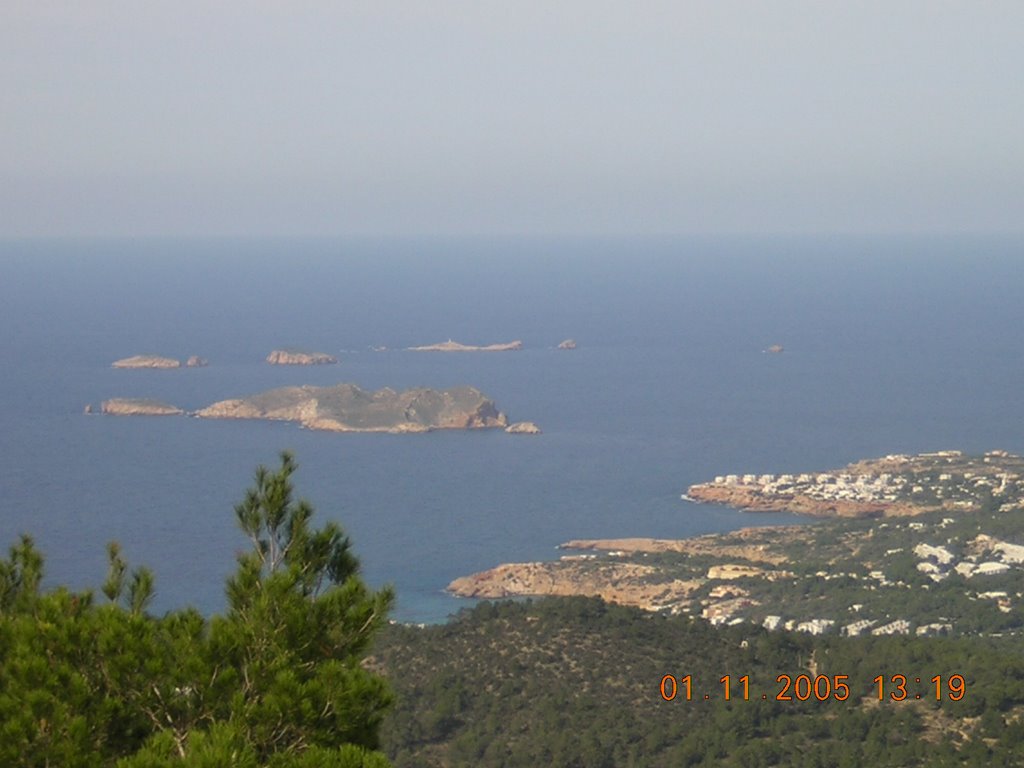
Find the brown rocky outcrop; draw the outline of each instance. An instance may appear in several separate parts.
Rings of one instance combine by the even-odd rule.
[[[775,550],[764,538],[769,532],[774,534],[772,541],[786,540],[786,534],[791,533],[795,535],[800,533],[797,527],[786,527],[784,533],[781,527],[747,528],[727,534],[713,534],[687,539],[662,539],[638,538],[587,540],[572,540],[560,545],[560,549],[611,551],[628,554],[672,552],[695,556],[738,559],[775,565],[787,562],[786,556]]]
[[[492,599],[513,596],[565,596],[574,595],[597,596],[607,601],[627,605],[632,605],[651,610],[687,599],[703,582],[699,580],[659,580],[657,568],[639,564],[608,561],[569,561],[506,564],[487,571],[456,579],[447,586],[448,591],[458,596]]]
[[[700,484],[689,487],[686,495],[694,501],[727,505],[748,512],[787,512],[819,517],[873,517],[903,513],[902,507],[891,502],[874,502],[832,499],[818,499],[796,493],[771,496],[763,494],[757,486],[726,486],[711,484]]]
[[[535,423],[527,421],[512,424],[505,428],[505,431],[510,434],[528,434],[532,435],[541,434],[541,430]]]

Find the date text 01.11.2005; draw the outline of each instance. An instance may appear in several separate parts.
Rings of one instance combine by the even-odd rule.
[[[815,700],[823,702],[828,700],[845,701],[852,695],[848,675],[778,675],[772,693],[751,693],[750,675],[735,677],[727,674],[720,678],[714,695],[710,692],[695,692],[696,687],[692,674],[677,678],[667,673],[660,681],[660,694],[665,701],[684,700],[708,701],[713,699],[730,700],[749,700],[802,701]],[[966,681],[962,674],[936,675],[928,679],[919,677],[909,678],[901,673],[889,676],[879,675],[872,680],[878,700],[902,701],[926,699],[960,701],[966,693]]]

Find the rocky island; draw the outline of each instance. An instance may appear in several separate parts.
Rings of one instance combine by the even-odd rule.
[[[308,352],[292,349],[279,349],[271,352],[266,358],[266,362],[273,365],[316,365],[335,364],[339,362],[337,358],[329,354],[318,352]]]
[[[407,351],[428,352],[488,352],[517,351],[522,349],[523,345],[522,341],[518,340],[506,343],[499,343],[482,346],[465,345],[449,339],[448,341],[436,344],[416,347],[409,347]]]
[[[172,369],[181,367],[181,363],[179,360],[170,358],[150,355],[138,355],[118,360],[113,363],[111,367],[121,369],[145,368],[154,369]]]
[[[557,345],[557,349],[562,350],[573,350],[577,348],[577,342],[573,339],[569,338],[564,340]]]
[[[130,398],[113,398],[103,402],[101,406],[101,412],[108,415],[131,416],[145,415],[150,416],[167,416],[184,414],[183,410],[174,406],[152,399]],[[86,413],[92,413],[90,408]]]
[[[716,490],[708,501],[742,505],[751,509],[786,509],[828,518],[815,525],[769,526],[680,540],[648,539],[576,540],[562,544],[561,549],[578,551],[555,561],[507,564],[452,581],[447,588],[455,595],[482,598],[535,595],[587,595],[651,610],[695,615],[715,624],[748,623],[815,634],[980,634],[1024,632],[1024,533],[1024,459],[999,450],[972,457],[956,450],[914,455],[895,455],[855,463],[838,471],[788,476],[726,476],[690,489],[690,497],[705,487]],[[794,486],[798,500],[789,496]]]
[[[438,429],[471,429],[504,428],[509,422],[491,400],[473,387],[459,387],[441,390],[419,388],[400,392],[387,388],[376,391],[366,391],[353,384],[339,384],[331,387],[301,386],[284,387],[248,397],[221,401],[198,411],[194,415],[201,418],[278,420],[296,422],[307,428],[340,432],[373,432],[404,433],[425,432]]]

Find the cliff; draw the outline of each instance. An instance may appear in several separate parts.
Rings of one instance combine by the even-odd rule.
[[[101,406],[101,412],[110,415],[130,416],[143,415],[163,416],[184,414],[183,410],[159,401],[149,399],[113,398],[103,402]]]
[[[372,392],[366,391],[353,384],[341,384],[331,387],[299,386],[281,388],[244,398],[220,401],[194,414],[204,418],[259,419],[292,421],[311,429],[345,432],[381,432],[398,433],[423,432],[438,429],[468,429],[505,427],[508,423],[504,414],[498,411],[494,403],[473,387],[462,387],[440,390],[421,388],[398,392],[387,388]]]
[[[118,360],[113,363],[111,367],[120,369],[137,368],[170,369],[182,367],[180,361],[175,359],[157,356],[147,355],[138,355]]]
[[[413,347],[408,348],[409,351],[432,352],[485,352],[516,351],[522,349],[523,345],[522,341],[517,340],[506,343],[500,343],[481,346],[466,345],[450,340],[432,345]]]
[[[329,354],[317,352],[306,352],[290,349],[273,350],[266,358],[266,362],[273,365],[312,365],[337,364],[339,359]]]

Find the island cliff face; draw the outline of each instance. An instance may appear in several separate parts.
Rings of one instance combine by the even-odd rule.
[[[432,345],[413,347],[407,348],[411,351],[432,352],[488,352],[511,351],[521,350],[523,346],[522,341],[518,340],[506,343],[500,343],[483,346],[466,345],[450,340]]]
[[[289,349],[273,350],[266,358],[266,362],[273,365],[314,365],[337,364],[339,359],[329,354],[317,352],[306,352]]]
[[[136,368],[169,369],[182,367],[180,361],[176,359],[150,355],[137,355],[130,357],[121,359],[112,363],[112,367],[121,369]]]
[[[436,429],[470,429],[507,427],[508,421],[492,401],[471,386],[439,390],[420,388],[400,392],[387,388],[372,392],[366,391],[353,384],[340,384],[332,387],[299,386],[282,388],[249,397],[220,401],[193,414],[203,418],[284,420],[296,422],[308,428],[340,432],[378,432],[399,433],[424,432]]]
[[[101,403],[101,412],[108,415],[120,415],[125,416],[148,415],[163,416],[184,414],[183,410],[174,406],[155,400],[148,399],[114,398]]]

